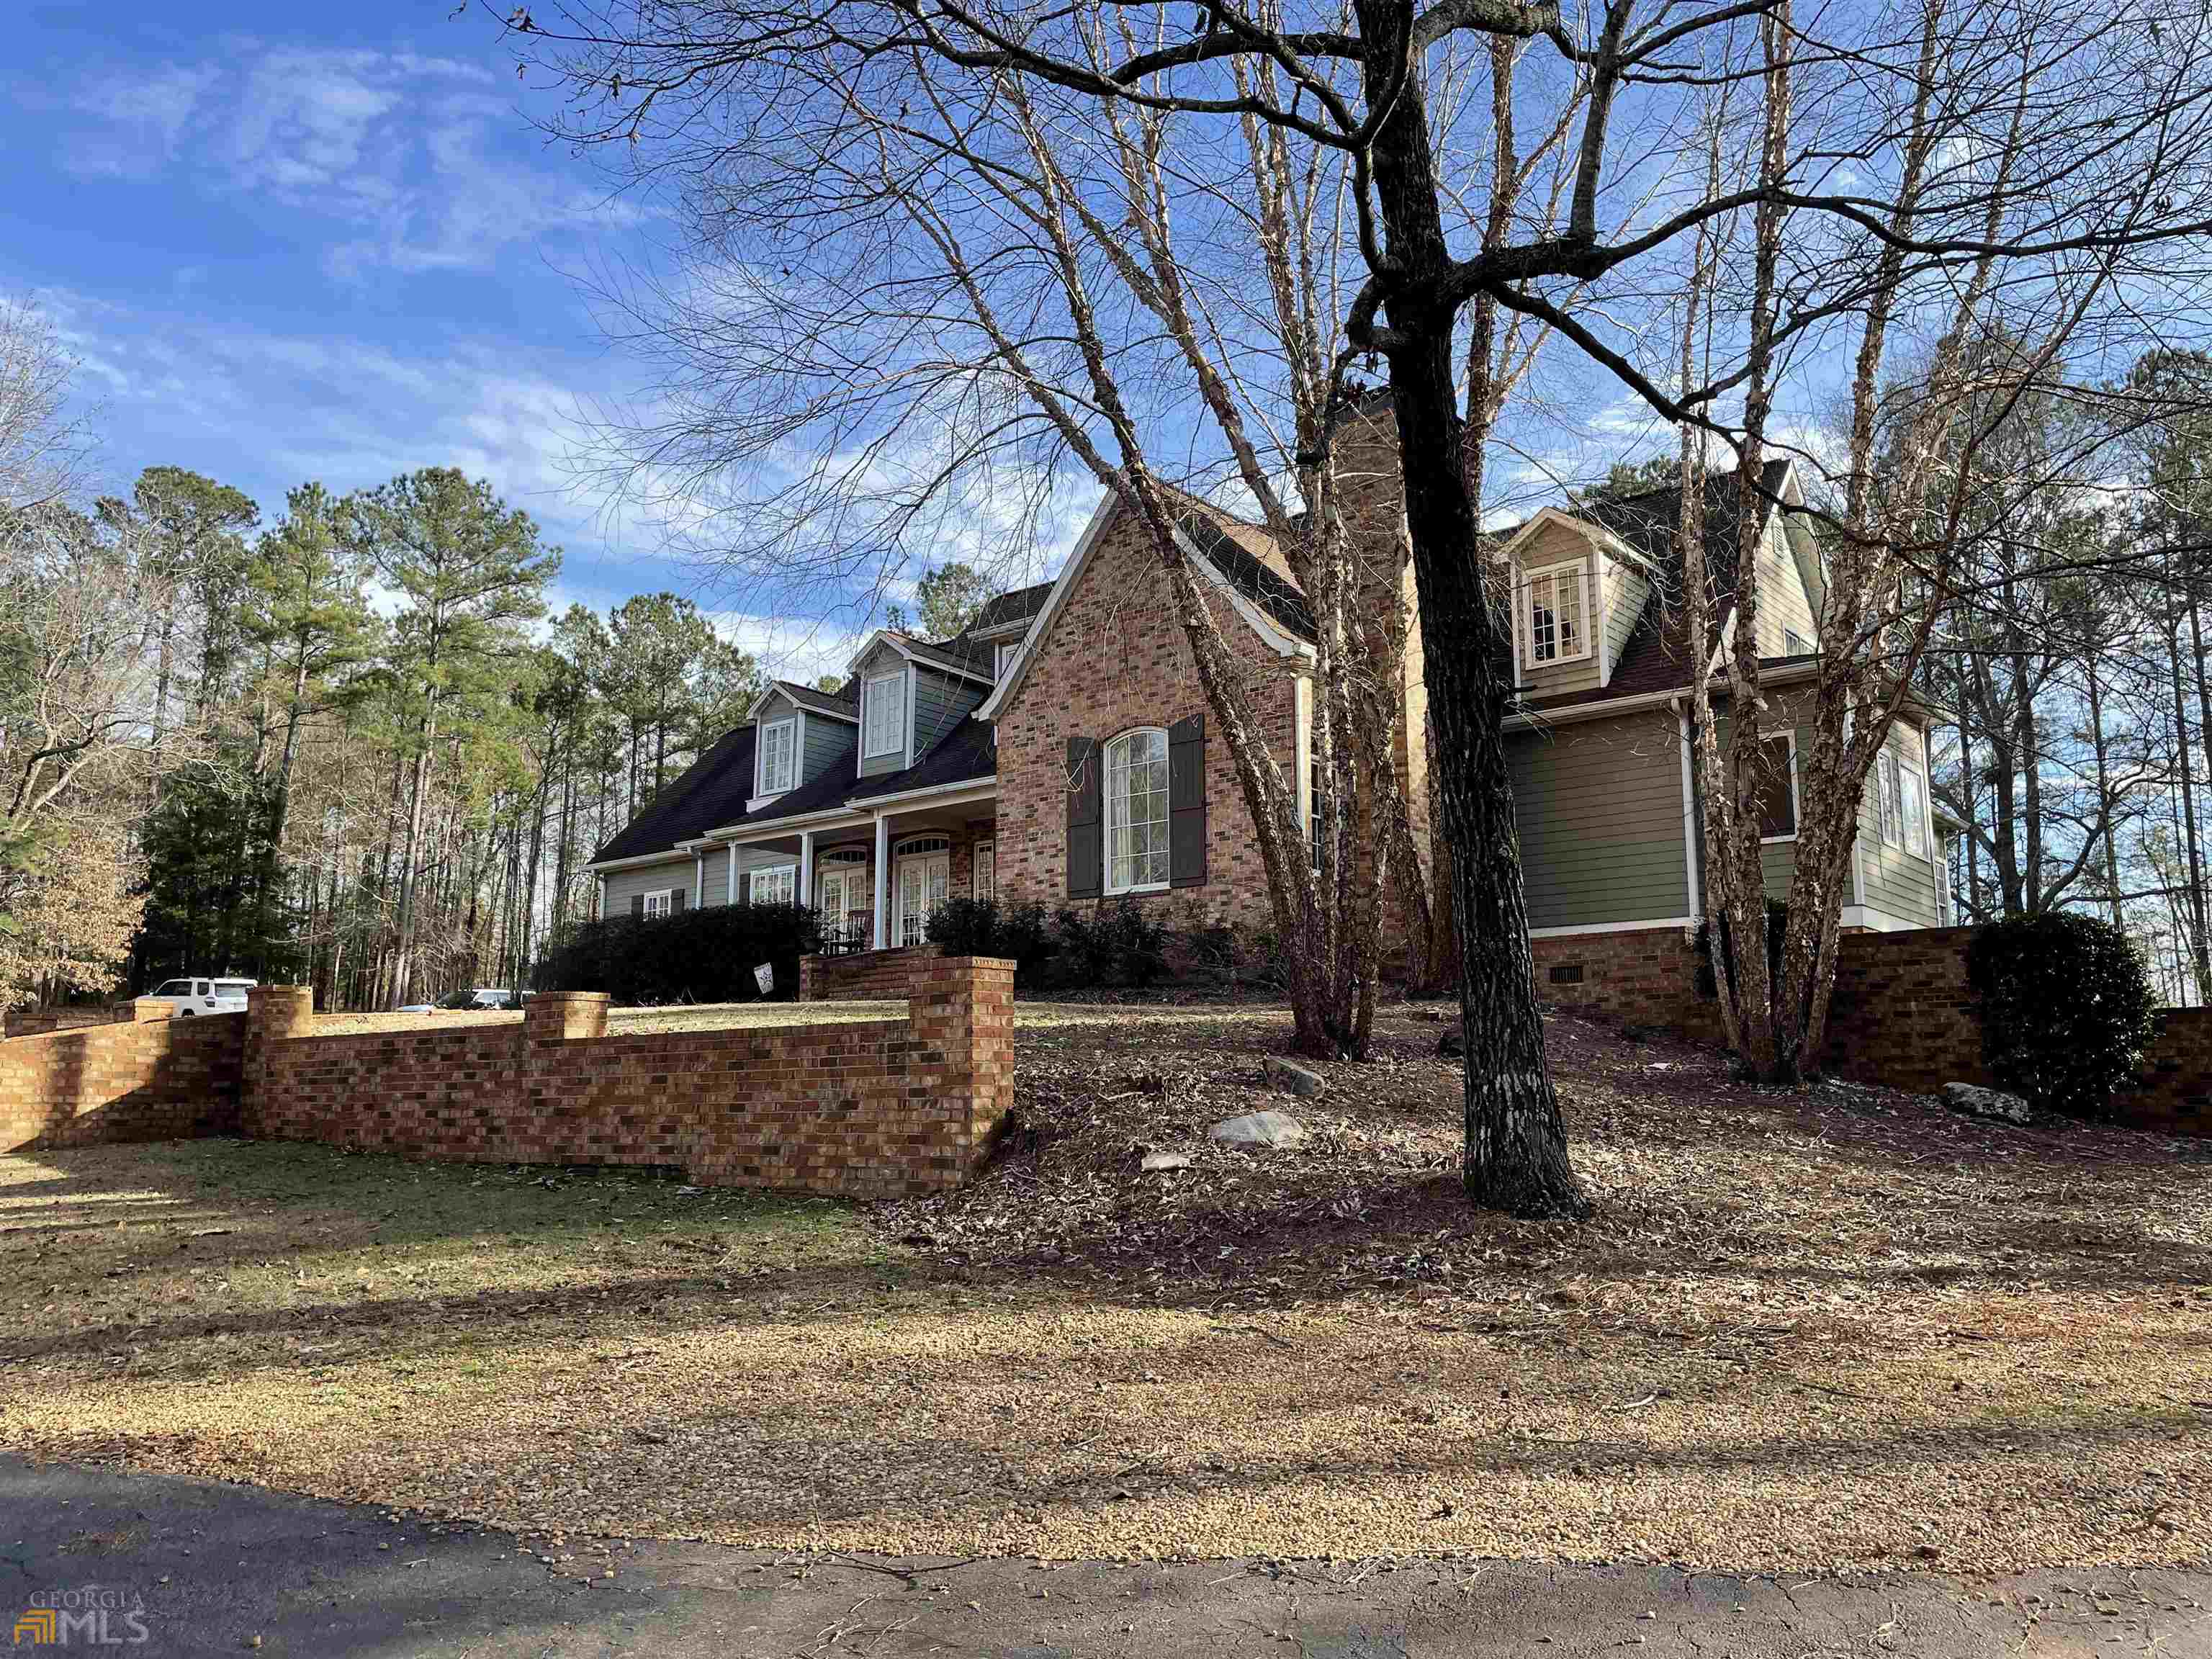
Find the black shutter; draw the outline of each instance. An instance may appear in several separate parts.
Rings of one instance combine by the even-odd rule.
[[[1205,770],[1204,714],[1176,723],[1169,729],[1170,806],[1170,864],[1171,885],[1180,887],[1203,884],[1206,879],[1206,821]]]
[[[1101,785],[1099,745],[1094,738],[1069,738],[1066,744],[1067,788],[1066,827],[1067,894],[1070,898],[1098,897],[1103,890],[1103,793]]]
[[[681,913],[685,909],[688,893],[688,890],[678,888],[672,890],[671,901],[671,914]]]
[[[644,896],[641,892],[632,895],[630,914],[634,919],[642,919],[645,913],[645,900]]]

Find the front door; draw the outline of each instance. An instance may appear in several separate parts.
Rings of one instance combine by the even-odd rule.
[[[950,876],[949,850],[902,855],[899,860],[892,943],[896,945],[922,943],[926,939],[928,920],[949,896]]]

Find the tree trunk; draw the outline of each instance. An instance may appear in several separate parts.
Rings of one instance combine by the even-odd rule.
[[[2099,815],[2097,831],[2100,836],[2108,895],[2109,919],[2116,930],[2124,927],[2113,820],[2114,804],[2109,781],[2108,747],[2105,729],[2096,647],[2093,644],[2085,653],[2087,694],[2094,758]]]
[[[1464,1186],[1474,1201],[1522,1215],[1584,1214],[1589,1201],[1570,1162],[1535,994],[1515,814],[1503,727],[1513,691],[1510,620],[1483,579],[1479,538],[1456,409],[1451,313],[1425,291],[1450,267],[1423,99],[1392,85],[1397,64],[1418,78],[1420,59],[1407,48],[1412,12],[1383,0],[1354,0],[1367,56],[1364,70],[1369,107],[1382,112],[1373,143],[1373,171],[1395,279],[1384,301],[1394,341],[1387,355],[1405,482],[1407,516],[1425,638],[1437,644],[1425,662],[1431,709],[1448,761],[1437,778],[1454,854],[1455,891],[1464,958],[1460,998],[1466,1059]]]
[[[2207,938],[2205,899],[2192,779],[2192,750],[2188,733],[2179,647],[2179,617],[2178,612],[2168,616],[2167,640],[2175,732],[2175,750],[2185,833],[2186,878],[2191,924],[2191,954],[2200,1004],[2212,997],[2212,941]]]

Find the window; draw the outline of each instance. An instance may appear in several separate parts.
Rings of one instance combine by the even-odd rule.
[[[759,793],[764,796],[780,794],[793,786],[795,769],[795,721],[786,719],[763,726],[760,734]]]
[[[994,678],[1003,682],[1018,657],[1021,648],[1021,641],[1000,642],[995,650]]]
[[[1813,648],[1810,641],[1795,629],[1785,629],[1785,644],[1786,654],[1795,657],[1809,653]]]
[[[1168,744],[1164,730],[1148,728],[1124,733],[1108,744],[1104,779],[1107,842],[1106,891],[1116,893],[1165,887],[1170,879],[1169,782]]]
[[[781,903],[788,904],[796,902],[796,866],[787,865],[751,872],[751,900],[756,904]]]
[[[643,895],[644,902],[643,914],[648,917],[664,916],[671,914],[673,905],[673,890],[649,890]]]
[[[1900,769],[1899,776],[1903,825],[1904,844],[1908,853],[1924,857],[1928,849],[1926,833],[1927,817],[1925,785],[1918,772],[1907,769]]]
[[[190,981],[184,980],[173,980],[161,984],[151,994],[156,996],[186,996],[190,994]]]
[[[863,687],[864,758],[902,752],[905,746],[905,674],[902,669],[889,674],[866,678]]]
[[[1757,799],[1759,831],[1763,842],[1793,840],[1797,833],[1797,788],[1795,764],[1795,735],[1784,733],[1762,738],[1760,745],[1762,763]]]
[[[973,877],[974,897],[980,902],[994,902],[996,896],[995,874],[995,843],[986,840],[976,843],[973,851]]]
[[[1589,646],[1584,616],[1584,565],[1580,560],[1532,572],[1527,581],[1523,616],[1527,662],[1530,667],[1575,660],[1588,655]]]
[[[1893,751],[1885,748],[1880,757],[1877,769],[1879,832],[1881,842],[1887,845],[1901,847],[1904,843],[1900,805],[1899,771],[1898,758]]]

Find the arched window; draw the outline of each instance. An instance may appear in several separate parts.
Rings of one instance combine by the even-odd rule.
[[[1109,894],[1147,890],[1167,887],[1170,878],[1170,797],[1168,744],[1166,731],[1157,727],[1135,729],[1116,737],[1107,745],[1104,774],[1106,835],[1106,890]]]

